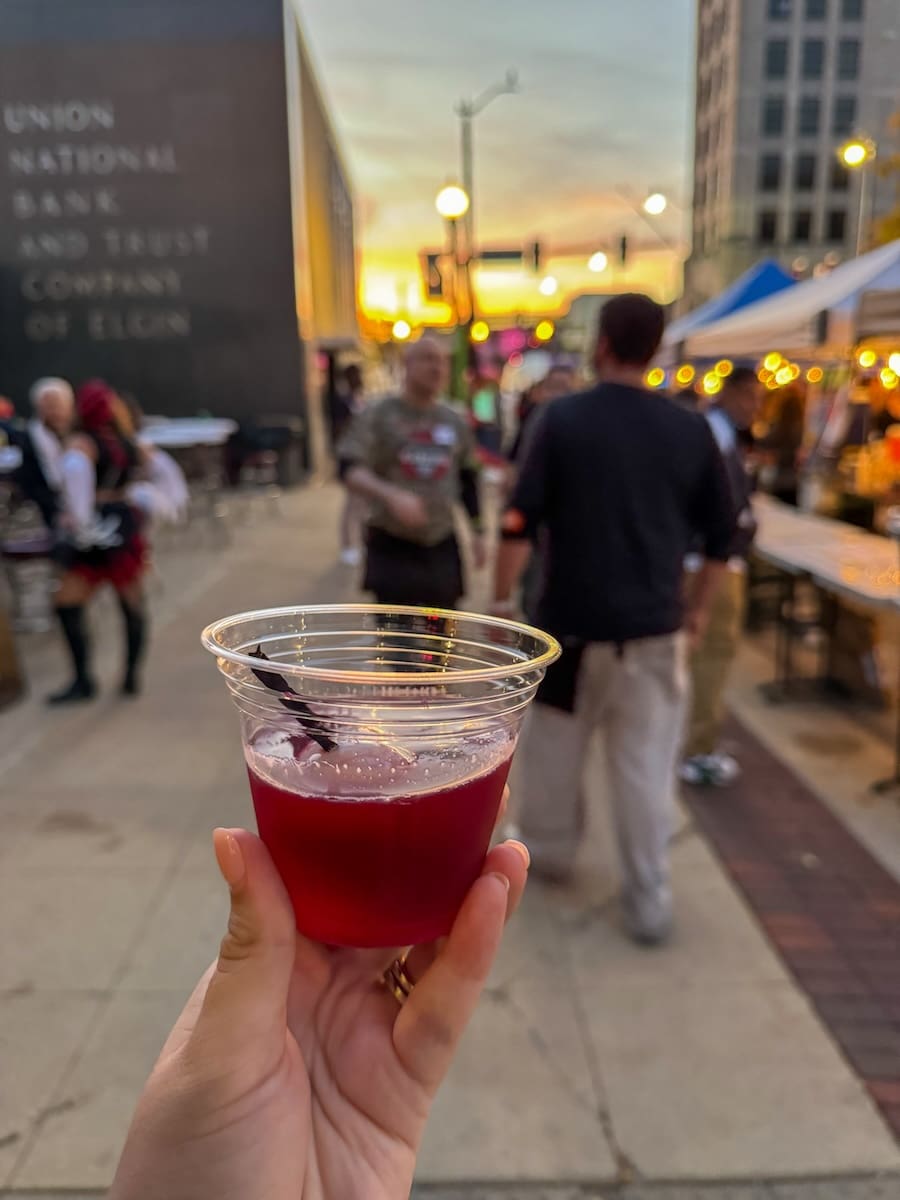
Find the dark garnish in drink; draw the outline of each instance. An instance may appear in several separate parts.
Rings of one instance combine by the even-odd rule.
[[[279,702],[294,715],[306,734],[326,752],[334,750],[338,744],[321,729],[319,719],[310,707],[298,697],[286,679],[275,671],[259,670],[253,668],[253,674],[265,687],[274,692],[279,693]],[[259,644],[248,656],[264,662],[271,662]]]

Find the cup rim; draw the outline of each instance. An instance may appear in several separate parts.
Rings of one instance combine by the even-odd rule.
[[[454,620],[472,620],[530,636],[544,645],[543,651],[534,657],[499,666],[453,671],[371,671],[312,667],[301,664],[278,662],[278,673],[289,679],[305,678],[330,683],[344,683],[365,686],[382,686],[386,684],[425,686],[449,678],[460,684],[483,682],[502,679],[521,671],[544,670],[559,658],[562,648],[556,639],[537,627],[505,618],[465,611],[426,607],[344,603],[340,604],[294,605],[241,612],[212,622],[201,633],[202,646],[218,659],[252,670],[259,668],[259,659],[225,647],[217,640],[223,632],[251,619],[337,613],[352,615],[375,614],[426,615]]]

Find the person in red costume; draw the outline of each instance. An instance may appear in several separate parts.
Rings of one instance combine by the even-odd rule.
[[[112,388],[99,379],[84,384],[76,393],[77,431],[71,436],[62,459],[63,537],[57,552],[63,569],[56,597],[56,610],[72,660],[73,678],[66,687],[47,698],[52,706],[88,701],[96,694],[85,615],[86,606],[97,587],[108,583],[116,592],[123,618],[125,638],[125,666],[121,689],[123,695],[134,696],[139,692],[139,669],[147,639],[143,587],[147,550],[141,530],[142,516],[127,500],[126,489],[140,468],[142,452],[126,432],[118,417],[119,400]]]

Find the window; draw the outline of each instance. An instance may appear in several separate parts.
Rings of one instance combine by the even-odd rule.
[[[775,192],[779,190],[781,184],[782,170],[782,158],[780,154],[763,154],[760,159],[759,168],[759,187],[762,192]]]
[[[833,159],[831,169],[830,186],[833,191],[845,191],[849,190],[850,180],[850,172],[839,160]]]
[[[820,129],[820,101],[818,97],[812,96],[803,96],[801,100],[799,110],[798,131],[801,136],[817,136]]]
[[[783,134],[785,125],[785,101],[783,97],[777,96],[769,96],[764,99],[762,113],[762,132],[764,136],[779,136]]]
[[[847,216],[845,210],[833,210],[828,213],[826,227],[826,236],[828,241],[842,243],[846,240]]]
[[[844,80],[856,80],[859,76],[860,44],[859,39],[851,38],[844,38],[839,41],[838,52],[838,78]]]
[[[768,14],[770,19],[777,20],[787,20],[791,18],[792,14],[792,0],[769,0],[768,5]]]
[[[827,0],[806,0],[805,12],[807,20],[824,20],[827,14]]]
[[[863,20],[863,0],[842,0],[842,16],[844,20]]]
[[[857,106],[856,96],[838,96],[835,100],[833,116],[833,133],[837,135],[848,135],[853,133],[856,122]]]
[[[758,242],[765,245],[771,245],[775,243],[777,239],[777,213],[770,210],[766,210],[759,213],[758,224]]]
[[[800,243],[807,243],[811,240],[812,230],[812,213],[808,210],[799,210],[794,214],[793,229],[793,241]]]
[[[788,61],[788,41],[784,39],[775,39],[767,42],[766,47],[765,72],[767,79],[785,79],[787,75]]]
[[[824,41],[820,39],[807,39],[803,42],[802,53],[802,75],[805,80],[822,79],[824,71]]]
[[[799,191],[813,191],[816,185],[817,157],[812,154],[799,154],[795,161],[795,188]]]

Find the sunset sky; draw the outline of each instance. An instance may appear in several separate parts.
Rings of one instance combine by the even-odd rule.
[[[539,239],[546,248],[546,270],[562,284],[556,300],[542,298],[534,275],[508,268],[491,271],[478,289],[485,312],[509,306],[550,311],[574,292],[643,284],[670,300],[678,286],[677,256],[664,248],[616,190],[627,188],[639,199],[658,188],[683,205],[687,202],[688,125],[693,64],[693,0],[381,0],[300,0],[306,30],[356,191],[358,235],[363,254],[362,291],[365,308],[381,315],[417,315],[421,306],[418,252],[442,245],[443,232],[434,208],[435,193],[449,177],[459,177],[458,122],[453,109],[460,98],[474,96],[516,66],[522,75],[522,94],[498,99],[476,123],[476,193],[478,230],[482,246],[517,246]],[[609,250],[627,232],[636,245],[627,274],[614,267],[600,277],[586,271],[584,258],[554,259],[554,247],[590,245]],[[671,243],[683,240],[685,213],[671,209],[659,226]]]

